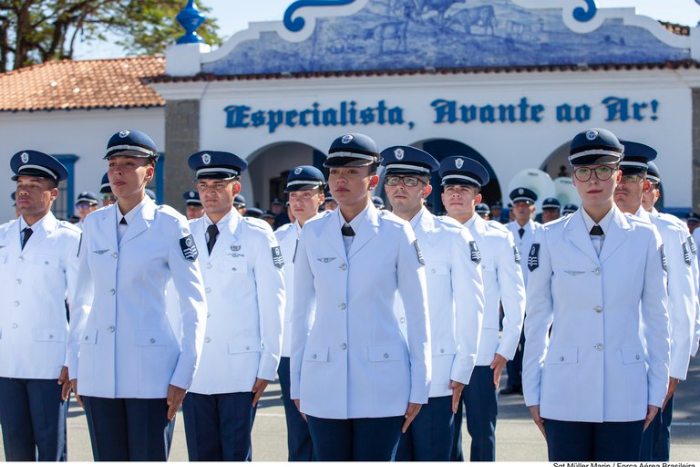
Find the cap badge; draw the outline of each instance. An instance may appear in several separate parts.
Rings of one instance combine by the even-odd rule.
[[[349,134],[342,136],[341,142],[344,144],[349,144],[354,138],[354,136],[350,134]]]
[[[124,130],[120,131],[119,135],[121,138],[125,138],[129,136],[130,132],[129,130]]]
[[[594,130],[589,130],[586,134],[586,138],[590,141],[591,141],[595,140],[598,136],[598,131]]]
[[[460,158],[459,158],[455,160],[455,165],[457,169],[461,169],[462,168],[464,164],[464,160]]]
[[[521,195],[525,194],[524,193],[524,189],[522,188],[521,188],[518,190],[518,194]]]
[[[195,193],[194,191],[190,191],[189,194],[190,198],[194,198],[195,197]]]
[[[394,154],[397,160],[402,160],[404,157],[405,152],[403,149],[399,148],[397,148],[394,152]]]
[[[209,165],[211,162],[211,155],[205,153],[205,154],[202,155],[202,161],[205,165]]]
[[[20,157],[22,162],[23,163],[25,164],[29,162],[29,154],[25,152],[23,153],[22,153]]]
[[[303,168],[299,167],[294,170],[294,174],[297,175],[301,174],[302,170],[302,169]]]

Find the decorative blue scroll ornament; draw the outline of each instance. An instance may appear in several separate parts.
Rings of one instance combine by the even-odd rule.
[[[185,30],[185,34],[177,40],[177,44],[190,44],[203,43],[204,39],[195,32],[202,24],[205,20],[205,18],[197,8],[193,0],[189,0],[187,6],[175,17]]]
[[[285,12],[283,21],[286,28],[292,32],[299,32],[304,28],[306,21],[300,16],[299,16],[292,20],[292,16],[301,8],[310,7],[342,6],[348,5],[353,3],[357,0],[298,0],[289,6]]]
[[[585,0],[587,7],[578,7],[574,9],[573,14],[574,19],[580,22],[587,22],[593,19],[597,12],[598,8],[594,0]]]

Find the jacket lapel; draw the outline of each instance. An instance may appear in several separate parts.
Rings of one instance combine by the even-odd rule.
[[[30,251],[32,251],[39,246],[41,242],[45,239],[54,231],[57,226],[57,220],[51,211],[38,223],[36,223],[31,227],[33,231],[32,235],[22,251],[24,253]],[[22,232],[20,232],[20,238],[23,236]],[[20,250],[21,248],[21,239],[20,241]]]
[[[324,230],[323,234],[323,238],[329,243],[339,256],[341,258],[345,261],[347,261],[347,257],[340,227],[340,209],[335,209],[332,214],[327,217],[326,220],[328,224]]]
[[[235,243],[239,243],[240,226],[243,221],[243,219],[238,212],[232,211],[231,216],[228,221],[226,227],[221,229],[219,236],[215,244],[210,257],[212,259],[226,253],[231,251],[230,246]]]
[[[108,244],[103,246],[109,246],[111,250],[116,252],[118,248],[117,221],[117,214],[115,210],[118,209],[117,204],[114,204],[101,211],[102,219],[102,223],[96,224],[102,231],[95,234],[94,237],[100,239],[98,245],[102,247],[104,241],[108,242]]]
[[[364,247],[366,243],[376,236],[378,231],[378,211],[371,202],[365,213],[365,218],[361,224],[359,230],[356,234],[349,251],[348,259],[352,258],[360,249]]]
[[[155,203],[149,200],[143,206],[138,214],[134,218],[132,222],[128,227],[119,245],[121,248],[130,241],[148,229],[153,221],[157,207]]]
[[[569,240],[572,243],[597,265],[600,265],[600,261],[595,251],[580,210],[577,210],[567,222],[566,228]]]
[[[601,263],[606,261],[627,239],[630,227],[623,213],[615,207],[612,208],[615,210],[613,219],[610,223],[609,232],[606,233],[601,251],[600,258]]]

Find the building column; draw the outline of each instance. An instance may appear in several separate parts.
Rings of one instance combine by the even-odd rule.
[[[185,201],[181,195],[186,191],[194,189],[194,176],[187,163],[189,156],[199,151],[200,141],[200,100],[175,100],[166,102],[165,113],[165,152],[164,203],[171,206],[181,212],[185,213]]]

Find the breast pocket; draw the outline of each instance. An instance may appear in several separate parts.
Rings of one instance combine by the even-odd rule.
[[[34,255],[31,260],[31,263],[39,268],[45,269],[49,269],[54,270],[59,268],[60,264],[59,257],[51,255]]]
[[[231,259],[227,258],[220,261],[217,267],[219,271],[228,274],[247,274],[247,261],[244,259]]]
[[[434,261],[426,261],[425,269],[427,276],[445,276],[448,274],[449,270],[446,262]]]

